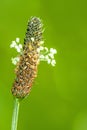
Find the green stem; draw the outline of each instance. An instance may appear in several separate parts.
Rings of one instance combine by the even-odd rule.
[[[12,122],[11,130],[17,130],[18,117],[19,109],[19,99],[15,98],[14,109],[13,111]]]

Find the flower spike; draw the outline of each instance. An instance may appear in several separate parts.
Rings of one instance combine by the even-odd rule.
[[[26,35],[24,40],[24,44],[23,49],[18,62],[17,64],[16,71],[16,78],[13,85],[12,89],[12,93],[15,97],[19,98],[23,98],[29,94],[34,80],[37,75],[37,69],[39,62],[39,52],[36,50],[40,47],[40,43],[42,40],[42,24],[40,19],[36,17],[32,17],[28,23]],[[14,47],[13,46],[17,49],[18,52],[18,48],[16,47],[20,47],[15,44],[12,44],[14,45],[10,47]],[[19,42],[18,38],[17,40],[16,38],[16,42]],[[17,63],[15,62],[14,62],[15,64]]]
[[[53,48],[48,49],[48,48],[44,46],[43,36],[42,35],[43,31],[42,26],[43,28],[43,25],[40,19],[36,17],[32,17],[28,22],[27,29],[24,41],[24,43],[23,48],[21,43],[20,45],[20,40],[19,38],[15,38],[17,39],[11,43],[10,48],[15,48],[16,50],[16,51],[21,55],[11,59],[13,64],[16,65],[16,71],[15,69],[16,74],[16,78],[14,82],[13,86],[11,90],[13,95],[18,98],[23,98],[29,94],[33,83],[35,78],[36,76],[37,78],[37,73],[38,65],[40,61],[45,61],[55,67],[56,63],[54,56],[57,52],[57,50]]]

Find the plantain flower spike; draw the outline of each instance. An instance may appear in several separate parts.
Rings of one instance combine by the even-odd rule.
[[[17,38],[15,43],[14,40],[10,47],[15,47],[18,51],[19,53],[21,49],[20,57],[16,58],[17,64],[13,61],[16,65],[16,71],[15,69],[16,76],[15,80],[13,84],[13,86],[11,90],[14,97],[15,96],[17,98],[23,98],[27,96],[30,92],[31,88],[35,78],[37,75],[37,70],[39,62],[40,51],[38,51],[38,50],[43,42],[42,33],[43,32],[42,27],[43,26],[41,21],[40,19],[36,17],[32,17],[28,22],[26,34],[25,36],[23,49],[21,51],[22,46],[22,45],[17,46],[16,43],[17,42],[19,42],[19,39]]]
[[[17,39],[11,43],[10,48],[15,48],[16,50],[20,55],[21,56],[13,57],[11,59],[13,64],[16,65],[16,70],[15,68],[16,77],[13,86],[11,90],[12,90],[12,94],[17,98],[23,98],[25,97],[29,94],[34,80],[37,75],[37,71],[38,65],[40,61],[44,61],[50,64],[54,67],[56,65],[56,61],[54,57],[54,56],[57,52],[57,50],[53,48],[48,49],[48,48],[44,46],[44,43],[42,35],[43,30],[42,29],[43,26],[41,21],[40,19],[36,17],[33,17],[28,21],[27,30],[24,41],[24,45],[20,44],[20,40],[19,38],[15,38]]]

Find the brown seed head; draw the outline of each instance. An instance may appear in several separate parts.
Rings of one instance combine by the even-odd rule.
[[[17,65],[16,70],[16,78],[14,82],[13,86],[11,90],[12,90],[12,94],[16,97],[19,98],[23,98],[29,94],[34,80],[37,75],[37,70],[39,58],[39,53],[37,52],[37,48],[40,47],[40,41],[42,41],[42,24],[40,19],[36,17],[32,17],[28,23],[26,35],[24,41],[24,45],[22,54],[20,56],[20,60]]]

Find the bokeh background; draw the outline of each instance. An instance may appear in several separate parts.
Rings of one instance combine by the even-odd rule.
[[[15,66],[11,62],[11,57],[16,57],[16,51],[10,48],[9,46],[12,40],[15,40],[16,37],[20,37],[22,44],[25,35],[27,23],[28,19],[32,16],[36,16],[41,18],[43,22],[45,30],[44,33],[44,38],[45,44],[48,48],[52,47],[57,49],[58,53],[55,57],[57,63],[55,67],[48,65],[44,62],[41,63],[38,69],[38,76],[35,81],[30,95],[25,99],[21,102],[19,116],[18,126],[18,130],[87,130],[87,0],[63,0],[61,1],[55,0],[3,0],[0,3],[0,130],[10,130],[13,108],[14,104],[14,100],[10,90],[15,77],[14,70]]]

